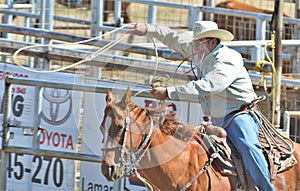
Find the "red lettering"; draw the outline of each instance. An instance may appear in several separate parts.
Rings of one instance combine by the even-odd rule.
[[[16,87],[12,87],[11,90],[12,93],[24,94],[25,96],[26,92],[26,88]]]
[[[15,73],[7,71],[0,70],[0,80],[5,80],[3,79],[7,76],[17,77],[20,78],[29,78],[29,76],[27,74]]]
[[[172,104],[168,106],[171,108],[173,109],[170,111],[177,111],[176,105],[174,103],[170,103]]]
[[[53,145],[56,147],[58,147],[60,143],[60,137],[58,133],[56,132],[55,132],[52,139]],[[55,142],[55,139],[57,139],[57,142]],[[55,138],[56,137],[58,138]]]
[[[64,147],[65,137],[68,135],[64,134],[61,134],[62,142],[62,147]]]
[[[5,76],[9,76],[21,78],[29,78],[29,76],[27,74],[15,73],[7,71],[6,72],[2,71],[0,71],[0,80],[3,80]]]
[[[43,144],[45,141],[45,136],[44,131],[41,131],[40,136],[40,144]]]
[[[49,132],[45,130],[41,132],[40,137],[40,145],[45,144],[48,146],[58,147],[61,148],[66,149],[70,149],[74,150],[74,147],[72,135],[70,135],[63,133],[53,132]]]
[[[50,144],[50,140],[53,133],[52,132],[49,134],[48,135],[48,131],[46,131],[46,137],[48,141],[47,145],[49,146]]]
[[[16,93],[25,94],[26,94],[26,88],[17,87],[17,89]]]
[[[68,139],[66,147],[67,148],[70,146],[72,150],[74,150],[72,138],[72,136],[69,136]]]
[[[144,100],[145,104],[145,107],[150,108],[156,108],[156,102],[151,100]]]

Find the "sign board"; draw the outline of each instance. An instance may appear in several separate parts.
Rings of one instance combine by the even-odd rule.
[[[102,154],[101,149],[104,147],[102,142],[103,138],[99,128],[102,121],[105,106],[106,106],[105,98],[106,94],[85,92],[84,97],[84,109],[82,139],[82,152],[86,154],[91,154],[96,155],[102,158]],[[135,178],[126,178],[114,183],[108,182],[101,172],[101,163],[81,162],[80,175],[80,183],[79,190],[82,191],[96,190],[103,191],[108,191],[112,190],[116,187],[121,190],[147,191],[148,189],[142,182]],[[200,104],[183,102],[172,101],[174,110],[176,110],[177,114],[181,121],[191,123],[196,125],[202,122],[201,115],[202,117],[202,112]],[[100,81],[96,82],[91,80],[86,82],[91,85],[95,85],[99,86],[108,87],[114,90],[120,90],[119,99],[124,94],[127,89],[128,85],[119,85],[112,83]],[[149,98],[134,97],[134,94],[132,98],[134,102],[143,107],[155,107],[159,105],[159,101]],[[141,91],[141,89],[137,87],[129,87],[133,90]]]
[[[18,128],[10,127],[10,132],[9,146],[15,146],[28,148],[32,148],[33,143],[32,132],[32,128],[37,126],[38,117],[37,113],[39,105],[38,98],[41,97],[41,127],[45,129],[40,134],[39,148],[48,150],[70,152],[74,153],[77,151],[79,119],[79,113],[81,105],[82,93],[78,91],[74,91],[50,88],[42,88],[40,92],[38,87],[18,85],[12,85],[11,94],[11,107],[9,119],[10,125],[18,126]],[[6,175],[7,177],[6,188],[10,191],[16,190],[45,191],[51,190],[70,191],[75,190],[75,161],[66,159],[43,156],[37,156],[9,153],[8,158]],[[34,79],[39,79],[58,82],[80,83],[84,82],[82,76],[72,74],[58,73],[41,74],[30,72],[16,66],[0,63],[0,88],[1,110],[0,114],[2,124],[3,116],[4,75],[10,75],[14,77]]]

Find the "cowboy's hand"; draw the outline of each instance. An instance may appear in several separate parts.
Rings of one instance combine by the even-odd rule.
[[[154,87],[150,92],[153,96],[155,98],[159,100],[166,100],[164,99],[168,98],[167,91],[167,89],[163,87]]]
[[[134,35],[143,36],[145,35],[147,31],[147,27],[145,23],[137,23],[135,24],[133,29],[129,29],[128,32],[129,33]]]

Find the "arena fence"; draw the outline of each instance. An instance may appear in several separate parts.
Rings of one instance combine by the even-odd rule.
[[[116,24],[121,21],[120,6],[121,1],[117,1],[115,17],[109,21],[103,21],[102,1],[93,1],[91,7],[75,8],[67,7],[51,0],[31,1],[27,4],[12,4],[8,6],[0,6],[0,16],[5,16],[4,22],[0,26],[0,32],[4,38],[0,38],[0,58],[2,62],[13,64],[12,54],[21,47],[40,44],[46,45],[50,42],[54,44],[83,41],[113,30],[121,26]],[[143,11],[143,15],[132,14],[134,22],[148,22],[168,25],[180,32],[190,30],[194,21],[203,19],[205,15],[222,15],[235,20],[243,15],[244,18],[255,20],[255,34],[250,41],[236,41],[226,44],[242,53],[245,58],[246,67],[250,70],[250,75],[257,93],[267,95],[270,90],[271,78],[261,71],[270,72],[269,65],[257,72],[255,67],[257,62],[265,59],[264,46],[270,43],[268,27],[268,23],[271,19],[271,15],[253,13],[191,4],[187,1],[179,3],[170,2],[135,0],[127,0],[124,2],[131,2],[135,9]],[[158,65],[155,59],[156,54],[154,50],[152,40],[144,38],[134,38],[134,44],[123,41],[112,48],[107,54],[103,54],[92,61],[68,70],[65,72],[82,74],[87,78],[115,82],[130,83],[134,86],[140,85],[147,89],[154,75],[169,75],[172,79],[165,85],[175,85],[186,81],[193,76],[181,77],[173,74],[183,57],[181,55],[158,43]],[[284,18],[285,24],[291,25],[293,40],[283,40],[283,46],[284,72],[286,77],[282,79],[281,103],[282,117],[282,130],[294,140],[299,142],[299,116],[297,112],[300,110],[299,89],[299,32],[300,20],[293,18]],[[128,26],[117,33],[88,43],[57,48],[38,48],[31,50],[24,50],[19,58],[29,66],[39,68],[54,69],[77,62],[89,56],[113,40],[120,38],[125,34]],[[47,151],[39,149],[35,144],[32,149],[10,146],[4,141],[2,145],[2,154],[1,175],[5,174],[5,162],[10,153],[15,153],[59,157],[81,161],[102,162],[100,156],[85,154]],[[52,83],[48,81],[30,80],[21,80],[13,78],[9,78],[6,83],[18,84],[42,87],[62,88],[89,92],[102,93],[112,87],[102,86],[77,85],[65,83]],[[265,112],[266,116],[270,118],[270,104],[272,100],[268,99],[261,107]],[[7,121],[3,120],[3,137],[8,136],[9,128]],[[189,70],[188,63],[185,63],[179,72],[183,73]],[[5,185],[5,177],[2,176],[0,184],[4,191]],[[174,12],[174,15],[164,15],[165,12]],[[261,78],[264,78],[266,85],[262,84]],[[174,19],[166,20],[161,19],[166,17]],[[149,93],[139,95],[148,97]],[[124,56],[124,51],[130,55]],[[134,94],[138,91],[133,89]],[[7,100],[10,97],[6,95]]]

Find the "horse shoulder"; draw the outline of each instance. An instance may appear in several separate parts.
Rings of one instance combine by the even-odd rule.
[[[205,175],[201,175],[206,178],[199,179],[198,184],[198,185],[193,184],[195,185],[192,186],[197,186],[201,185],[202,189],[204,190],[209,188],[204,188],[203,185],[208,186],[208,181],[212,182],[211,183],[211,190],[215,191],[224,190],[230,190],[230,185],[229,180],[227,177],[223,177],[218,175],[209,167],[208,166],[208,171],[210,178],[210,179],[206,176],[206,172]],[[190,147],[190,164],[194,164],[195,170],[194,174],[200,172],[209,159],[208,159],[207,155],[205,151],[199,143],[195,141],[194,141],[189,145]],[[207,185],[202,183],[207,182]]]
[[[201,165],[205,164],[205,163],[208,159],[207,155],[206,155],[205,151],[201,145],[197,142],[196,141],[192,141],[190,145],[189,143],[190,151],[190,159],[192,163],[193,164],[197,165]]]

